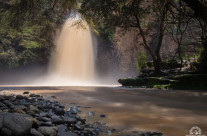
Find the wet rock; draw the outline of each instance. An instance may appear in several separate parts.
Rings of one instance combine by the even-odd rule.
[[[21,109],[15,108],[13,111],[13,112],[23,114],[27,114]]]
[[[75,123],[77,120],[75,118],[65,117],[63,119],[65,123],[70,124],[71,123]]]
[[[76,130],[83,130],[84,129],[83,125],[75,124],[74,126]]]
[[[32,126],[31,122],[29,120],[25,119],[25,117],[23,115],[14,113],[0,113],[0,116],[3,116],[0,118],[3,118],[3,124],[2,129],[5,128],[9,129],[9,130],[17,136],[27,135],[29,133]]]
[[[79,136],[75,133],[71,132],[60,132],[60,134],[59,132],[57,136]]]
[[[0,107],[6,107],[6,105],[4,103],[0,102]]]
[[[88,112],[86,115],[86,117],[90,117],[95,115],[95,113],[93,112]]]
[[[0,132],[1,136],[12,136],[12,131],[10,131],[10,130],[6,128],[2,128],[1,133]]]
[[[51,121],[51,119],[46,117],[42,117],[40,116],[36,118],[39,120],[45,122]]]
[[[11,108],[15,105],[13,104],[8,100],[4,100],[6,101],[3,101],[4,104]]]
[[[145,133],[141,133],[138,135],[143,136],[162,136],[163,134],[159,132],[143,132]]]
[[[92,124],[93,128],[98,128],[102,127],[102,124],[99,122],[95,122]]]
[[[55,114],[59,115],[60,116],[65,114],[65,110],[62,108],[55,108]]]
[[[28,116],[29,117],[24,117],[32,123],[32,127],[34,128],[38,128],[40,125],[39,121],[35,118]]]
[[[50,109],[48,113],[48,114],[50,117],[54,116],[58,116]]]
[[[57,134],[57,128],[53,127],[40,127],[39,126],[38,131],[41,133],[45,136],[56,136]]]
[[[6,99],[4,97],[0,95],[0,101],[4,101]]]
[[[23,92],[23,94],[30,94],[28,93],[30,92],[27,91]]]
[[[107,115],[101,114],[103,115],[100,115],[101,118],[107,118]]]
[[[5,112],[9,112],[9,110],[7,109],[5,109],[1,111]]]
[[[56,98],[56,96],[51,96],[51,98]]]
[[[52,103],[56,106],[59,106],[61,104],[59,102],[55,101]]]
[[[40,95],[36,94],[31,94],[28,96],[33,97],[40,97]]]
[[[38,115],[41,117],[48,117],[49,116],[48,113],[42,112]]]
[[[67,127],[66,125],[59,125],[57,126],[58,130],[58,133],[65,132],[66,132],[68,128]]]
[[[38,108],[36,106],[30,105],[29,109],[31,110],[29,112],[33,115],[41,113],[40,112]]]
[[[71,113],[72,114],[77,114],[79,112],[79,108],[77,106],[73,106],[71,107],[67,110],[67,111]]]
[[[0,131],[3,126],[3,116],[4,115],[0,114]]]
[[[30,130],[30,132],[31,136],[44,136],[44,135],[40,133],[40,132],[33,128]]]
[[[52,122],[51,121],[45,122],[41,122],[40,120],[40,126],[53,126]]]
[[[61,117],[56,116],[52,116],[52,123],[56,124],[60,124],[64,123],[63,119],[59,118]]]
[[[11,100],[15,97],[14,96],[10,95],[4,95],[5,100]]]
[[[21,95],[17,95],[16,98],[17,99],[24,99],[25,97]]]
[[[83,107],[83,108],[88,109],[92,107],[85,106],[87,107]]]
[[[27,105],[27,103],[26,99],[21,99],[19,102],[20,105]]]

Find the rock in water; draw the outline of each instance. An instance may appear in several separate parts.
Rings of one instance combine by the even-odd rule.
[[[26,91],[22,94],[30,94],[28,93],[30,92]]]
[[[56,136],[57,134],[56,130],[57,132],[57,128],[53,127],[40,127],[39,126],[38,131],[41,133],[45,136]]]
[[[17,95],[16,98],[17,99],[24,99],[25,97],[21,95]]]
[[[30,130],[32,126],[32,123],[23,116],[24,115],[13,113],[0,113],[0,119],[4,120],[3,121],[2,125],[2,129],[6,128],[9,129],[4,131],[4,132],[9,133],[9,131],[11,131],[13,135],[14,133],[15,135],[16,136],[21,136],[29,134]]]
[[[69,112],[72,114],[77,114],[79,112],[79,108],[77,106],[73,106],[69,108],[68,111]]]
[[[31,136],[44,136],[44,135],[40,133],[40,132],[35,129],[32,128],[30,131]]]
[[[52,123],[57,124],[61,124],[65,122],[59,117],[57,116],[52,116]]]

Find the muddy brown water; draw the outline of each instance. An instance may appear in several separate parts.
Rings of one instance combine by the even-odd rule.
[[[189,130],[194,126],[200,126],[203,135],[207,135],[207,91],[188,91],[176,90],[178,91],[170,90],[142,89],[134,89],[118,87],[37,87],[15,86],[6,87],[0,86],[0,94],[22,94],[26,89],[32,93],[40,94],[49,99],[53,100],[58,101],[66,106],[66,109],[72,105],[80,105],[82,111],[81,116],[84,117],[86,113],[90,111],[95,112],[95,116],[88,119],[89,122],[95,121],[99,121],[104,122],[109,126],[116,129],[122,132],[118,135],[123,135],[123,133],[130,133],[136,135],[135,131],[157,131],[162,133],[167,136],[185,136],[189,134]],[[102,114],[106,114],[107,118],[103,119],[98,116]],[[56,98],[51,98],[51,96],[56,96]]]

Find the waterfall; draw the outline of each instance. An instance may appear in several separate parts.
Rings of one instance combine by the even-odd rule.
[[[77,27],[79,26],[73,24],[77,23],[77,20],[78,16],[76,14],[76,17],[67,19],[63,26],[61,31],[56,41],[56,48],[52,56],[49,68],[48,78],[48,82],[60,85],[82,85],[90,83],[94,81],[95,72],[94,63],[95,62],[94,57],[94,51],[91,32],[89,27],[86,22],[82,21],[83,27]]]

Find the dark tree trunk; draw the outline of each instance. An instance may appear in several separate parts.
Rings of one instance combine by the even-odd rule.
[[[161,60],[157,59],[155,60],[153,60],[154,68],[154,75],[157,76],[162,75],[161,68]]]

